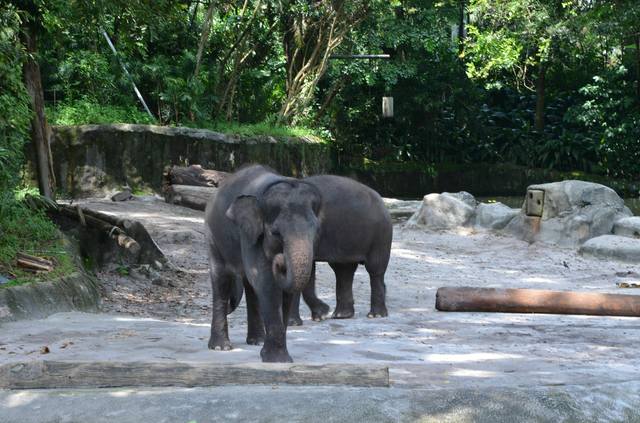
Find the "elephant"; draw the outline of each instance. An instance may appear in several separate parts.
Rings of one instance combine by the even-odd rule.
[[[314,262],[328,262],[336,277],[336,307],[331,317],[338,319],[354,317],[354,303],[352,289],[353,278],[358,264],[364,264],[370,278],[371,292],[371,307],[367,317],[386,317],[388,314],[385,302],[385,291],[384,276],[389,262],[392,237],[392,224],[390,216],[379,195],[373,190],[349,178],[331,175],[318,175],[305,178],[302,181],[317,188],[322,198],[322,210],[318,217],[320,221],[320,230],[314,254]],[[315,292],[315,264],[310,282],[302,294],[312,311],[312,320],[321,320],[325,317],[317,310],[328,310],[328,306],[318,299]],[[299,313],[300,294],[294,294],[288,325],[302,325]]]
[[[303,290],[309,281],[313,265],[314,246],[317,240],[320,227],[321,195],[314,185],[297,179],[285,177],[262,165],[253,165],[239,170],[224,180],[214,196],[208,201],[205,211],[205,229],[212,290],[212,316],[211,333],[208,345],[209,349],[228,350],[232,348],[228,334],[227,315],[236,309],[245,291],[247,305],[248,327],[246,342],[252,345],[263,345],[260,354],[263,362],[292,362],[286,343],[286,328],[292,295]],[[327,310],[315,310],[320,315]]]

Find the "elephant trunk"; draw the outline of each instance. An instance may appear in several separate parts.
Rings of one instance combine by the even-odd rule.
[[[313,266],[313,242],[309,239],[287,243],[285,241],[284,254],[277,254],[273,262],[273,273],[278,283],[282,289],[288,292],[301,292],[304,288],[310,279]]]

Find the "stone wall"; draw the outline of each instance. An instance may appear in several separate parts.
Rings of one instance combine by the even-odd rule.
[[[227,171],[232,171],[246,163],[263,163],[286,175],[299,176],[329,172],[331,168],[331,154],[329,146],[314,139],[300,138],[276,138],[268,136],[246,136],[228,135],[207,130],[178,127],[165,127],[150,125],[118,124],[102,125],[62,126],[55,127],[52,148],[54,167],[59,192],[75,197],[101,195],[127,185],[134,188],[143,187],[160,190],[164,166],[172,164],[199,164],[206,168]]]

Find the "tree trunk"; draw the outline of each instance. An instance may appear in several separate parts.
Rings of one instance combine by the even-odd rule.
[[[462,54],[464,48],[465,34],[465,8],[466,10],[465,0],[459,0],[459,12],[458,35],[458,45],[459,53]]]
[[[203,26],[200,39],[196,56],[196,61],[194,73],[194,80],[198,76],[202,58],[204,47],[209,36],[211,25],[212,17],[214,9],[215,4],[214,0],[211,0],[207,12]]]
[[[37,49],[37,32],[35,26],[29,23],[25,20],[22,33],[22,41],[28,54],[27,58],[23,66],[23,76],[26,88],[30,96],[33,113],[31,121],[31,137],[36,155],[36,164],[40,194],[48,198],[53,198],[55,182],[53,175],[51,153],[49,142],[51,131],[46,119],[44,108],[43,87],[42,89],[40,69],[36,59]]]
[[[640,102],[640,34],[638,34],[635,38],[636,54],[637,76],[637,84],[636,88],[637,100],[639,104]]]
[[[538,71],[538,75],[536,83],[536,101],[535,124],[535,129],[540,132],[544,130],[544,120],[545,86],[545,71],[546,71],[544,63],[540,62]]]

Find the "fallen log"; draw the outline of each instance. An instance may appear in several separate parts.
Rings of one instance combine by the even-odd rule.
[[[179,205],[199,210],[204,210],[209,199],[214,195],[217,190],[215,187],[195,186],[183,185],[168,185],[170,186],[165,186],[164,193],[165,200],[167,203]]]
[[[86,209],[64,205],[59,205],[59,209],[60,213],[75,220],[79,221],[81,225],[91,227],[106,233],[118,243],[118,245],[126,250],[134,256],[137,256],[140,252],[141,247],[136,240],[128,236],[122,228],[114,224],[97,217],[88,214]]]
[[[218,187],[222,180],[229,175],[227,172],[218,171],[216,170],[204,169],[199,165],[192,165],[188,167],[171,166],[166,168],[163,176],[165,185],[186,185],[193,186]]]
[[[54,265],[52,261],[42,258],[24,253],[18,252],[16,259],[18,267],[19,267],[32,272],[48,272],[54,269]]]
[[[175,386],[186,387],[255,384],[331,385],[342,385],[366,387],[389,387],[389,369],[385,366],[374,365],[340,364],[309,365],[301,364],[229,364],[205,362],[199,363],[173,362],[169,363],[149,362],[79,362],[30,361],[0,365],[0,389],[26,389],[155,386]]]
[[[437,290],[436,297],[436,309],[440,311],[475,312],[535,313],[622,316],[640,316],[640,295],[631,295],[542,290],[524,289],[506,289],[462,287],[442,287]]]

